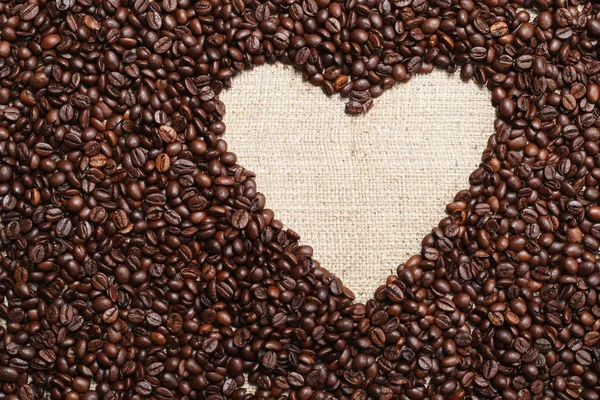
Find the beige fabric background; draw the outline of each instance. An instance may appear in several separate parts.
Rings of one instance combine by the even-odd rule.
[[[478,164],[493,127],[494,112],[488,91],[441,71],[415,77],[406,84],[398,85],[375,101],[373,109],[366,116],[350,117],[344,113],[344,101],[340,98],[327,98],[320,89],[302,81],[301,75],[285,65],[261,67],[234,78],[233,87],[220,96],[228,108],[224,120],[227,125],[226,139],[241,165],[257,174],[258,189],[267,196],[267,205],[286,226],[302,235],[302,243],[313,246],[316,260],[343,279],[360,300],[366,300],[397,266],[419,250],[420,241],[445,215],[445,206],[459,190],[468,188],[468,176]]]

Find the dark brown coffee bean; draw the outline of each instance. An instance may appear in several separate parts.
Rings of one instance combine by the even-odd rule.
[[[29,4],[27,5],[21,9],[20,14],[21,19],[25,21],[29,21],[32,20],[38,15],[39,11],[39,7],[35,4]]]
[[[489,312],[488,314],[488,318],[491,324],[495,326],[502,326],[504,323],[504,316],[499,312]]]
[[[73,228],[72,224],[70,219],[66,218],[64,218],[57,222],[55,231],[57,236],[63,238],[68,237],[70,234]]]
[[[232,218],[232,226],[237,229],[243,229],[247,226],[250,219],[248,212],[244,210],[237,210],[233,213]]]
[[[432,367],[433,366],[432,361],[428,356],[423,356],[419,358],[418,363],[419,368],[420,368],[425,371],[429,371]]]
[[[172,45],[172,41],[170,38],[166,37],[161,37],[154,45],[154,49],[156,53],[161,54],[166,52],[170,49]]]
[[[159,133],[162,140],[167,143],[171,143],[175,141],[177,138],[177,134],[175,130],[171,127],[166,125],[162,125],[159,129]]]
[[[259,398],[286,396],[301,399],[528,397],[595,398],[598,320],[596,254],[600,240],[599,173],[595,106],[600,97],[595,77],[600,71],[595,49],[600,9],[596,3],[542,4],[538,18],[493,0],[477,6],[468,1],[301,2],[265,4],[240,1],[224,4],[137,0],[121,4],[110,0],[95,8],[89,1],[62,1],[0,7],[3,28],[0,43],[0,155],[0,238],[6,260],[1,265],[0,292],[8,294],[0,310],[4,326],[3,395],[33,398],[43,394],[35,385],[19,384],[42,379],[52,383],[51,398],[117,399],[126,387],[138,397],[205,397],[211,400],[245,397],[242,377],[246,373]],[[344,283],[313,260],[313,253],[265,207],[265,197],[257,192],[253,174],[241,167],[223,139],[225,106],[218,96],[238,71],[277,60],[294,65],[310,83],[321,86],[326,94],[347,96],[346,113],[365,114],[386,89],[439,66],[490,88],[499,114],[480,165],[469,177],[470,189],[458,193],[447,209],[449,215],[423,239],[420,253],[401,265],[366,304],[358,303]],[[93,378],[98,392],[90,390]]]
[[[16,369],[9,367],[8,367],[2,366],[4,367],[0,367],[0,382],[14,383],[17,382],[18,377],[18,373]]]
[[[178,159],[172,164],[171,169],[175,174],[181,175],[185,175],[190,174],[194,171],[195,167],[195,165],[191,161],[184,159]]]
[[[163,172],[167,172],[170,168],[170,158],[168,155],[164,153],[160,153],[156,158],[156,167],[158,171]]]
[[[162,26],[162,19],[159,13],[158,13],[154,11],[149,11],[146,17],[146,20],[149,28],[155,30],[159,30]]]
[[[437,307],[442,311],[447,312],[454,312],[456,308],[452,300],[446,298],[442,298],[436,302]]]
[[[590,347],[595,345],[596,344],[600,341],[600,333],[591,331],[593,332],[590,332],[585,335],[583,340],[585,345]]]
[[[579,350],[576,354],[576,362],[583,366],[587,366],[591,365],[592,361],[592,357],[590,353],[588,351],[584,350]]]
[[[298,373],[294,372],[291,372],[288,376],[287,380],[292,387],[299,387],[303,386],[305,381],[303,376]]]
[[[268,351],[263,355],[261,359],[261,363],[263,367],[269,370],[271,370],[275,368],[277,364],[277,358],[275,353],[271,351]]]
[[[483,377],[489,380],[493,379],[495,377],[498,372],[498,364],[497,362],[492,360],[488,360],[483,366],[482,373]]]
[[[160,326],[162,323],[162,318],[158,314],[154,312],[151,312],[146,315],[146,321],[147,321],[149,325],[156,327],[156,326]]]
[[[136,384],[135,389],[136,393],[140,395],[141,396],[149,396],[152,392],[152,387],[149,382],[144,380],[145,381],[141,381]]]

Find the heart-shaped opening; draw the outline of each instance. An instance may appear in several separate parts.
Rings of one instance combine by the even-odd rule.
[[[398,264],[419,251],[421,240],[445,215],[445,205],[453,200],[455,193],[469,186],[468,177],[479,163],[488,138],[493,131],[494,112],[489,91],[472,83],[465,84],[459,77],[437,70],[430,74],[416,76],[406,84],[400,84],[377,100],[373,109],[366,115],[354,118],[344,114],[344,100],[338,97],[328,98],[317,88],[302,82],[301,75],[285,66],[275,64],[244,73],[234,79],[234,87],[220,96],[229,108],[225,118],[229,148],[237,154],[240,164],[257,174],[258,189],[266,195],[267,205],[284,224],[301,235],[303,243],[314,247],[315,258],[326,268],[340,277],[362,303],[367,301],[390,273],[394,273]]]

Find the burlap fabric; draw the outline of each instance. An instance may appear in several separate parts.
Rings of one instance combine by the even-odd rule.
[[[316,260],[341,278],[362,301],[371,297],[374,291],[399,264],[420,250],[420,241],[445,215],[445,207],[459,190],[468,188],[468,176],[477,167],[488,138],[493,132],[494,111],[488,90],[460,80],[458,76],[439,71],[414,77],[409,83],[398,85],[375,101],[373,109],[363,117],[350,117],[344,113],[344,101],[338,97],[328,99],[320,89],[302,81],[301,76],[285,65],[259,67],[234,78],[233,88],[220,95],[228,109],[225,118],[227,128],[226,139],[241,165],[257,174],[258,189],[267,196],[267,205],[287,227],[302,235],[302,243],[313,246]]]

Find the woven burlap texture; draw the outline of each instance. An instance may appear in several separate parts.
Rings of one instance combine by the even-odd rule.
[[[326,268],[337,275],[363,301],[371,297],[374,291],[399,264],[420,251],[421,240],[445,215],[445,207],[459,190],[468,188],[468,177],[479,163],[487,141],[493,130],[494,111],[488,91],[442,71],[416,76],[406,84],[400,84],[376,100],[373,108],[366,116],[352,117],[344,114],[344,99],[326,97],[320,89],[302,81],[301,75],[284,65],[270,65],[245,72],[233,79],[233,87],[220,95],[228,110],[224,119],[227,126],[226,138],[230,150],[237,154],[239,164],[256,173],[258,190],[266,195],[267,205],[286,226],[302,235],[301,243],[311,245],[316,259]]]

